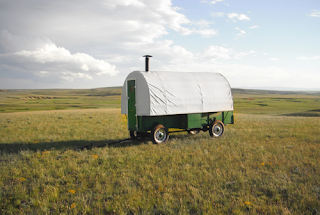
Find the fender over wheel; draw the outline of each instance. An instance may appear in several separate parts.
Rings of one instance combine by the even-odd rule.
[[[168,129],[163,126],[163,125],[160,124],[156,126],[151,133],[151,138],[154,144],[158,144],[165,143],[167,142],[169,138],[169,134]]]
[[[220,137],[224,134],[225,128],[224,123],[218,120],[215,120],[217,121],[212,122],[209,127],[209,133],[211,137],[216,137],[216,138]]]

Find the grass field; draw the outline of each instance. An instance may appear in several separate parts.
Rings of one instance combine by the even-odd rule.
[[[42,110],[55,110],[78,109],[88,109],[111,108],[120,108],[121,103],[120,99],[121,91],[121,87],[116,87],[114,88],[100,88],[96,89],[74,90],[5,90],[0,90],[0,113],[15,112],[37,111]]]
[[[41,111],[31,111],[38,108],[36,104],[23,103],[30,100],[19,99],[23,96],[46,95],[41,92],[1,92],[2,112],[0,116],[0,214],[232,214],[320,214],[320,151],[319,147],[320,139],[319,94],[280,93],[234,90],[235,108],[235,125],[227,125],[225,134],[222,138],[214,139],[204,132],[194,136],[190,136],[184,133],[171,134],[169,142],[163,145],[153,145],[150,140],[126,142],[107,147],[81,151],[73,150],[89,144],[97,145],[128,137],[126,118],[120,114],[119,94],[110,95],[108,89],[101,89],[89,97],[86,89],[77,95],[75,91],[67,92],[56,90],[53,94],[47,93],[46,97],[65,97],[65,103],[60,106],[63,110],[55,110],[55,103],[48,104],[50,111],[44,111],[46,105],[41,103]],[[75,101],[81,101],[82,107],[93,106],[99,108],[93,109],[70,109]],[[9,101],[16,101],[19,108],[30,109],[22,113]],[[113,97],[112,104],[102,100]],[[91,102],[101,100],[101,106]],[[37,99],[41,102],[47,102],[42,99]]]

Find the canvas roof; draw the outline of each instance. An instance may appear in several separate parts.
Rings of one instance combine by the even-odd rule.
[[[127,76],[122,89],[121,102],[121,114],[128,114],[127,85],[127,80],[135,80],[136,88],[136,114],[139,116],[147,116],[170,115],[178,114],[201,113],[208,112],[231,111],[233,110],[233,99],[230,85],[229,84],[225,77],[218,73],[200,72],[171,72],[167,71],[163,72],[151,71],[134,71]]]

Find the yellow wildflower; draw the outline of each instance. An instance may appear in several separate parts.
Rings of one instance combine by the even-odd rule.
[[[75,208],[76,204],[74,202],[72,205],[71,203],[71,208]]]
[[[261,163],[262,166],[266,165],[264,164],[266,163]]]
[[[26,180],[26,178],[21,178],[19,181],[21,182]]]
[[[67,191],[73,194],[77,193],[76,192],[76,190],[69,190]]]
[[[244,202],[244,204],[248,205],[253,206],[253,204],[249,202],[245,201],[247,202]]]
[[[93,158],[96,159],[98,158],[98,155],[92,155]]]

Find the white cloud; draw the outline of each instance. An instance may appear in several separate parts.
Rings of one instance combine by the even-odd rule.
[[[194,29],[196,28],[190,29],[190,34],[193,33],[201,35],[203,37],[210,37],[216,35],[217,35],[217,31],[214,29],[210,29],[209,26],[214,23],[206,20],[202,19],[197,21],[193,21],[192,20],[191,25],[197,26],[200,28],[198,29]]]
[[[216,35],[217,35],[217,31],[213,29],[204,29],[200,30],[196,30],[195,32],[199,34],[204,37],[210,37]]]
[[[71,72],[75,72],[76,73],[80,71],[86,72],[90,72],[92,74],[100,75],[107,74],[112,76],[118,73],[114,66],[102,60],[98,60],[89,55],[83,53],[79,53],[71,54],[66,48],[58,47],[52,43],[44,46],[35,50],[30,51],[24,50],[14,53],[10,54],[6,54],[6,56],[19,57],[16,59],[20,58],[20,62],[30,63],[37,64],[36,68],[46,68],[50,63],[50,70],[56,70],[58,71],[61,67]],[[81,76],[84,77],[89,77],[87,76]]]
[[[237,27],[235,29],[240,31],[239,35],[238,33],[237,36],[238,37],[243,36],[246,32],[245,31],[240,29]]]
[[[228,18],[235,22],[237,21],[234,19],[243,20],[250,20],[250,19],[247,15],[243,14],[234,13],[231,13],[227,14]]]
[[[251,29],[258,28],[260,26],[256,25],[254,26],[248,27]]]
[[[103,4],[105,7],[114,9],[115,8],[118,6],[130,6],[143,7],[146,5],[141,2],[142,1],[136,0],[119,0],[115,1],[112,1],[104,2],[104,4]]]
[[[210,15],[214,17],[224,17],[225,13],[223,12],[212,12]]]
[[[6,1],[0,8],[0,77],[13,78],[21,75],[30,80],[44,83],[49,82],[55,82],[58,87],[61,81],[94,80],[89,87],[96,87],[95,82],[103,86],[107,85],[107,78],[99,78],[98,75],[116,75],[119,71],[118,79],[123,78],[123,73],[134,70],[139,64],[138,56],[148,53],[156,53],[164,59],[171,57],[179,62],[179,58],[192,59],[192,54],[182,47],[174,45],[165,41],[161,41],[161,37],[168,34],[170,29],[184,35],[196,34],[203,37],[209,37],[217,35],[217,31],[209,27],[212,23],[206,20],[192,21],[179,11],[184,8],[172,6],[171,0],[150,1],[146,0],[126,0],[112,1],[98,0],[93,3],[83,0],[76,2],[59,0],[53,1],[41,1],[31,0],[27,3],[22,0]],[[15,35],[8,33],[13,31]]]
[[[320,56],[314,56],[312,57],[299,57],[296,59],[301,60],[319,60],[320,58]]]
[[[42,47],[47,44],[52,42],[47,38],[43,37],[42,38],[38,37],[21,37],[14,35],[13,35],[6,30],[4,29],[5,30],[0,30],[0,53],[9,53],[16,52],[21,50],[25,50],[36,49]]]
[[[212,1],[205,0],[200,1],[203,3],[216,4],[214,3],[225,1],[223,0],[210,0]]]
[[[240,20],[250,20],[250,19],[247,15],[243,14],[240,14],[237,18]]]
[[[64,47],[76,46],[81,43],[85,45],[100,43],[106,44],[110,47],[118,47],[117,41],[134,42],[144,42],[149,43],[162,36],[168,34],[167,27],[184,35],[192,34],[193,31],[188,28],[190,20],[176,10],[180,8],[173,7],[170,0],[146,1],[148,0],[128,0],[110,1],[98,0],[93,3],[83,0],[79,0],[76,4],[73,2],[60,0],[39,2],[35,0],[30,0],[27,5],[24,0],[18,0],[14,2],[6,2],[5,7],[0,7],[0,13],[6,18],[1,20],[1,26],[9,31],[20,34],[39,35],[50,35],[49,39]],[[23,14],[23,18],[18,18],[19,14]],[[18,25],[19,28],[13,27]],[[38,6],[34,7],[35,3]]]
[[[126,0],[112,1],[98,0],[93,3],[84,0],[80,0],[76,3],[61,0],[36,2],[32,0],[27,4],[22,0],[18,0],[14,2],[8,1],[2,10],[0,6],[0,13],[6,18],[1,20],[2,28],[23,35],[50,35],[49,39],[60,46],[79,50],[79,44],[83,44],[82,47],[95,46],[99,49],[97,44],[103,44],[104,47],[115,48],[126,46],[131,43],[150,43],[164,35],[168,34],[168,29],[171,29],[184,35],[197,34],[203,35],[202,31],[198,31],[189,25],[193,23],[185,15],[179,12],[182,8],[172,6],[171,0],[160,0],[156,1],[140,0]],[[23,19],[17,19],[18,14],[24,14]],[[32,6],[36,3],[37,7]],[[21,26],[18,28],[13,26]]]
[[[53,75],[59,77],[64,80],[73,80],[74,78],[83,79],[92,79],[92,75],[108,75],[115,76],[118,72],[115,66],[101,60],[96,59],[89,55],[84,53],[78,53],[72,54],[66,49],[62,47],[58,47],[48,39],[41,40],[40,38],[28,39],[12,35],[7,31],[2,31],[0,44],[5,47],[5,53],[0,54],[0,63],[5,66],[28,73],[41,76],[41,77]],[[25,42],[26,43],[20,47],[27,48],[19,51],[14,51],[18,48],[16,44]]]
[[[320,17],[320,11],[316,10],[312,10],[313,12],[308,16],[315,17]]]
[[[232,87],[237,86],[244,88],[249,88],[249,86],[260,87],[266,87],[283,86],[283,81],[291,74],[289,74],[281,68],[277,67],[260,67],[248,65],[234,64],[228,65],[222,65],[217,67],[223,75],[227,78],[230,83]]]
[[[236,13],[230,13],[226,15],[231,19],[239,17],[238,16],[238,14]]]
[[[269,60],[274,61],[278,61],[280,59],[276,58],[269,58]]]
[[[211,22],[203,19],[201,19],[197,21],[192,21],[191,24],[197,26],[199,26],[201,28],[205,28],[209,27],[210,23],[211,24],[215,22]]]
[[[236,53],[234,56],[235,59],[241,59],[246,56],[251,55],[255,57],[256,57],[256,53],[258,52],[251,50],[249,51]]]
[[[263,67],[239,64],[232,63],[230,64],[222,64],[220,60],[224,59],[228,60],[233,58],[235,53],[232,49],[216,46],[207,48],[203,53],[199,53],[194,57],[199,57],[196,59],[190,60],[184,64],[174,64],[161,68],[167,71],[195,71],[212,72],[216,72],[220,73],[226,77],[232,87],[250,88],[251,87],[277,87],[281,86],[286,87],[290,87],[294,80],[292,76],[292,71],[288,72],[280,67],[268,66],[270,67]],[[289,80],[290,78],[291,83],[289,82],[283,83],[283,80]],[[301,87],[301,83],[295,83],[297,87]],[[317,86],[314,85],[315,81],[313,81],[312,86]],[[206,54],[206,56],[201,56],[202,54]],[[307,80],[305,77],[303,80]]]
[[[292,71],[286,72],[284,68],[242,65],[240,59],[254,57],[255,51],[236,50],[238,43],[232,43],[232,48],[225,44],[231,39],[226,35],[231,29],[224,23],[215,23],[215,27],[210,20],[204,20],[205,14],[201,14],[197,20],[190,19],[198,9],[192,7],[198,3],[185,4],[186,10],[171,4],[172,0],[121,0],[117,1],[105,0],[87,1],[83,0],[73,1],[54,0],[56,1],[17,0],[13,1],[2,1],[0,8],[0,86],[32,88],[56,88],[60,87],[77,88],[89,88],[109,86],[120,86],[129,72],[144,68],[144,60],[143,55],[150,54],[154,56],[150,61],[150,70],[169,71],[196,71],[219,72],[226,76],[233,86],[253,87],[258,86],[282,86],[284,79],[293,81],[284,83],[300,86],[312,82],[313,86],[319,86],[319,77],[309,81],[307,77],[303,78],[304,82],[294,81]],[[213,17],[227,17],[226,19],[240,22],[251,19],[247,15],[239,13],[213,12],[210,19],[219,19]],[[198,37],[211,37],[217,35],[220,30],[223,35],[215,40],[199,40]],[[245,35],[244,27],[239,25],[235,32],[238,37]],[[221,1],[206,0],[203,6],[218,5]],[[303,60],[319,60],[319,56],[297,58]],[[182,35],[196,35],[197,37],[185,37],[180,41]],[[318,11],[310,11],[314,17],[318,17]],[[259,26],[251,26],[245,27],[252,29]],[[315,69],[306,74],[316,73]],[[259,61],[250,63],[259,65]],[[242,43],[241,47],[245,47],[246,43]],[[295,75],[300,73],[297,68]],[[181,12],[186,12],[190,17]],[[268,55],[266,59],[272,58]],[[119,72],[116,76],[110,77]],[[198,51],[189,51],[193,49]]]
[[[132,47],[132,51],[139,50],[142,50],[146,53],[155,53],[151,59],[150,64],[151,70],[156,67],[158,71],[212,71],[212,64],[220,63],[221,60],[230,60],[241,59],[245,57],[254,55],[256,51],[249,51],[239,52],[227,47],[213,45],[206,48],[199,52],[191,52],[180,46],[174,46],[172,41],[166,40],[164,41],[159,41],[154,43],[152,47],[147,45]],[[142,57],[135,57],[135,61],[139,60],[138,68],[143,68],[144,62]],[[196,69],[196,65],[203,65],[203,64],[207,65],[207,68]],[[142,52],[138,54],[142,56]]]
[[[185,10],[181,7],[173,7],[173,10],[177,11],[180,10]]]
[[[231,55],[235,52],[231,49],[225,48],[220,46],[216,46],[212,45],[204,50],[201,54],[198,54],[198,58],[201,58],[213,60],[223,59],[227,59],[231,58]]]
[[[197,59],[203,61],[209,60],[214,61],[218,60],[235,59],[240,59],[246,56],[255,54],[256,52],[252,50],[251,51],[241,52],[237,52],[230,48],[224,48],[226,47],[212,45],[205,49],[201,52],[196,54],[195,57]]]

